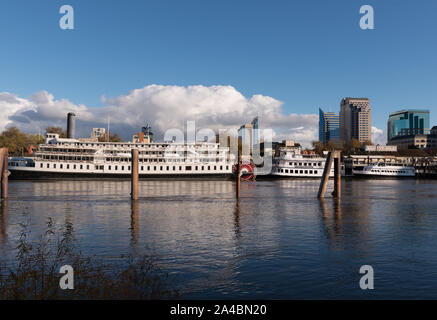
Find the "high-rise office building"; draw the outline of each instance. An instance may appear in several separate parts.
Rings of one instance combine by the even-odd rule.
[[[339,115],[332,112],[325,112],[319,108],[319,140],[324,144],[330,142],[338,144],[340,140],[340,122]]]
[[[371,113],[370,102],[368,98],[354,98],[348,97],[342,99],[340,107],[340,139],[346,143],[350,142],[352,138],[355,139],[362,143],[364,142],[371,141]]]
[[[387,125],[387,138],[389,142],[394,138],[401,136],[407,136],[420,134],[425,135],[430,133],[429,110],[405,109],[390,114]]]
[[[241,126],[238,131],[240,139],[241,139],[243,148],[243,153],[246,154],[251,155],[254,149],[254,146],[259,144],[260,142],[259,129],[259,121],[258,117],[255,117],[252,121],[251,123],[248,123]]]

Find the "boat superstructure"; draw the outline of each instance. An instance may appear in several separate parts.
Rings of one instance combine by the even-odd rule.
[[[387,164],[379,162],[381,163],[370,164],[366,166],[361,170],[353,170],[353,174],[356,176],[375,177],[415,177],[415,168],[411,166],[407,166]]]
[[[232,175],[233,158],[229,153],[229,148],[221,146],[217,143],[202,142],[186,143],[165,142],[160,143],[108,142],[93,142],[71,139],[59,138],[59,135],[50,133],[46,137],[45,143],[39,146],[33,159],[10,159],[8,168],[11,172],[11,179],[64,177],[79,178],[85,178],[89,177],[96,178],[128,178],[131,173],[131,149],[139,149],[139,172],[140,178],[176,177],[223,177]]]
[[[301,147],[282,147],[277,150],[277,153],[273,160],[272,171],[273,176],[285,177],[308,178],[318,178],[322,177],[325,165],[326,159],[315,154],[302,154]],[[331,167],[330,177],[334,177],[334,169]]]

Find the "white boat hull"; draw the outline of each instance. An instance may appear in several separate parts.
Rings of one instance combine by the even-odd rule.
[[[354,176],[369,177],[415,177],[415,167],[404,167],[396,166],[381,164],[372,164],[363,168],[363,170],[353,170]]]

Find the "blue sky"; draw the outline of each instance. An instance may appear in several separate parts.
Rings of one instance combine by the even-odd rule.
[[[385,130],[388,113],[404,108],[428,108],[431,112],[431,126],[437,124],[437,2],[432,0],[410,1],[379,0],[287,1],[222,0],[218,1],[162,1],[86,1],[70,0],[18,1],[2,0],[0,6],[0,92],[9,92],[25,98],[38,91],[47,90],[57,99],[65,98],[75,104],[84,104],[88,107],[102,107],[101,96],[116,97],[151,84],[187,86],[192,85],[230,85],[247,97],[257,94],[272,97],[283,102],[283,110],[287,113],[316,113],[319,107],[338,112],[340,99],[345,96],[370,97],[373,111],[373,125]],[[375,12],[375,29],[363,31],[359,27],[359,7],[365,4],[373,5]],[[61,30],[59,26],[59,8],[64,4],[72,5],[75,11],[75,30]]]

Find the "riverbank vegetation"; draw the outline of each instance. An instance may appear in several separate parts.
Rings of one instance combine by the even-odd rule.
[[[47,220],[47,231],[37,242],[29,240],[30,235],[26,225],[21,225],[20,237],[18,243],[16,260],[13,266],[7,266],[3,265],[0,269],[0,299],[34,299],[38,300],[77,299],[171,299],[179,296],[178,292],[170,288],[171,280],[168,275],[159,268],[157,259],[155,254],[134,256],[130,255],[122,256],[117,264],[106,265],[98,260],[96,256],[90,257],[84,255],[77,246],[71,231],[72,225],[56,232],[52,218]],[[59,273],[62,265],[70,265],[74,271],[74,289],[60,289],[60,279],[64,274]]]
[[[41,134],[28,134],[21,132],[18,128],[14,127],[10,127],[4,131],[0,135],[0,148],[4,147],[8,148],[9,156],[28,156],[32,154],[35,150],[38,145],[44,143],[44,136]],[[105,132],[105,135],[98,138],[98,141],[105,142],[103,141],[117,142],[121,142],[122,139],[118,133],[109,133],[109,138]],[[54,133],[59,134],[59,138],[66,138],[67,136],[66,131],[59,127],[54,126],[46,128],[45,133]]]
[[[28,134],[23,133],[15,127],[11,127],[4,131],[0,135],[0,148],[7,147],[8,149],[9,155],[16,156],[23,156],[29,154],[29,148],[32,146],[36,146],[44,141],[43,137],[42,135]]]

